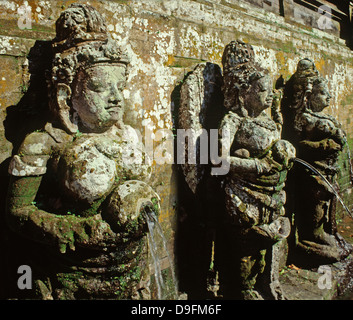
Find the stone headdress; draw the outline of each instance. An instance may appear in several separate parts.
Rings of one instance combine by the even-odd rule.
[[[245,111],[243,107],[243,95],[251,86],[253,82],[265,76],[268,72],[267,70],[260,67],[255,61],[255,54],[252,46],[239,40],[230,42],[225,48],[222,58],[223,72],[223,76],[224,84],[223,82],[224,105],[227,109],[231,109],[241,114],[242,115]]]
[[[121,64],[127,66],[130,61],[128,56],[116,42],[109,35],[103,18],[97,10],[90,6],[85,4],[72,4],[69,8],[62,12],[56,23],[56,36],[52,42],[52,46],[54,55],[51,72],[48,75],[48,81],[50,101],[50,107],[54,112],[56,108],[56,96],[57,88],[59,83],[71,85],[78,71],[89,67],[98,63]]]
[[[314,86],[323,83],[327,83],[327,80],[320,76],[318,71],[313,61],[307,58],[298,61],[297,70],[287,84],[287,93],[285,98],[287,101],[285,104],[291,109],[296,112],[304,111],[310,108],[309,103],[311,94]]]

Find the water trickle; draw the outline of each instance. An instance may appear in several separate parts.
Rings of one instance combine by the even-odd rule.
[[[328,185],[335,195],[343,207],[348,213],[350,216],[351,217],[353,218],[353,214],[352,213],[345,204],[340,196],[332,184],[328,181],[324,175],[320,173],[317,169],[307,162],[299,158],[292,158],[293,161],[301,164],[310,170],[315,174],[321,177],[324,182]]]
[[[149,207],[149,211],[145,209],[146,218],[148,229],[148,233],[149,247],[154,267],[154,273],[157,290],[157,296],[159,300],[168,298],[173,299],[177,299],[178,295],[177,284],[172,260],[167,247],[167,241],[164,235],[163,229],[159,223],[157,216],[153,209],[154,208]],[[165,252],[169,262],[171,274],[171,278],[172,284],[168,286],[165,282],[162,273],[161,264],[160,262],[163,257],[163,252]],[[158,248],[159,243],[162,243],[162,248]]]
[[[346,136],[344,139],[347,150],[348,159],[349,163],[350,175],[350,182],[353,186],[353,169],[351,155],[350,149]]]

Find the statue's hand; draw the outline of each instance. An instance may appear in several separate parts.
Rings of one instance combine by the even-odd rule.
[[[272,241],[279,241],[284,239],[288,237],[290,233],[291,228],[289,219],[286,217],[279,217],[279,218],[275,220],[269,224],[265,224],[257,226],[252,227],[252,229],[256,234],[261,236]]]
[[[338,128],[337,129],[335,134],[336,142],[340,145],[341,149],[342,149],[342,148],[345,144],[347,140],[345,132],[342,129]]]
[[[270,153],[261,159],[255,159],[257,170],[259,175],[263,174],[267,174],[277,172],[282,170],[282,165],[276,161],[274,159],[271,153]]]
[[[291,160],[296,157],[296,150],[293,145],[289,142],[285,140],[278,140],[273,147],[272,151],[274,158],[277,162],[281,163],[284,167],[285,168],[289,168],[291,164]]]
[[[104,219],[108,222],[113,231],[119,233],[125,237],[134,237],[143,235],[147,230],[147,224],[144,210],[149,208],[156,213],[160,210],[159,203],[159,197],[149,185],[141,181],[133,180],[128,180],[116,188],[109,197],[106,208],[102,214]]]
[[[119,235],[113,232],[107,222],[103,221],[100,215],[87,218],[83,218],[72,216],[73,217],[68,217],[52,227],[60,229],[55,232],[57,239],[60,252],[65,253],[68,247],[72,251],[76,250],[76,246],[93,248],[91,247],[101,248],[116,243]]]
[[[337,143],[335,140],[331,139],[326,139],[322,142],[323,144],[323,149],[329,151],[338,152],[336,151],[341,151],[342,149],[343,144]]]
[[[233,152],[232,156],[241,158],[246,159],[250,158],[250,153],[247,149],[243,148],[239,149],[238,149]]]

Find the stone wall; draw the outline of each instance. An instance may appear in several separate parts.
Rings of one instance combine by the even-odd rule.
[[[41,0],[0,0],[0,175],[1,213],[3,213],[8,178],[7,169],[9,159],[26,133],[39,128],[42,123],[42,116],[46,106],[44,71],[49,56],[48,43],[55,35],[54,23],[62,10],[74,2],[88,3],[98,9],[105,18],[112,37],[124,45],[132,59],[127,88],[124,92],[127,106],[126,121],[140,130],[142,137],[154,137],[152,152],[172,141],[172,136],[161,137],[161,128],[168,134],[174,127],[175,112],[178,105],[177,93],[185,75],[199,62],[206,61],[220,64],[224,46],[232,40],[240,39],[253,45],[259,62],[271,72],[274,82],[281,77],[286,81],[294,73],[299,59],[307,57],[314,60],[319,70],[328,80],[333,97],[331,106],[326,111],[338,118],[347,134],[350,145],[353,149],[353,128],[351,124],[353,107],[353,53],[339,36],[307,25],[293,14],[298,11],[298,4],[292,1],[190,0],[145,0],[78,1],[64,0],[55,1]],[[176,166],[171,162],[164,164],[155,163],[152,185],[162,199],[161,223],[169,241],[170,248],[173,252],[178,210],[177,177]],[[31,9],[31,29],[20,29],[18,9],[24,5]],[[346,200],[351,191],[348,176],[348,159],[344,156],[340,180]],[[301,14],[309,15],[306,8]],[[312,19],[319,18],[316,13]]]

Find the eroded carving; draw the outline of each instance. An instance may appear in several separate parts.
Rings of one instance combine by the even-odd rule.
[[[284,188],[287,172],[291,165],[290,161],[295,155],[295,150],[292,144],[281,138],[281,119],[278,108],[278,103],[273,104],[273,94],[272,81],[268,71],[255,64],[253,47],[240,41],[233,41],[226,46],[222,59],[223,67],[223,78],[218,83],[223,83],[223,105],[227,111],[223,118],[217,125],[219,138],[215,140],[209,135],[210,150],[216,145],[219,149],[221,158],[229,164],[228,170],[222,172],[215,178],[204,178],[212,173],[200,165],[185,167],[195,169],[183,171],[190,188],[194,193],[202,178],[208,182],[206,187],[198,190],[197,197],[207,204],[216,194],[219,198],[213,202],[210,224],[218,218],[217,227],[213,224],[211,228],[216,234],[216,256],[224,255],[224,260],[215,261],[219,275],[219,290],[224,297],[233,297],[245,299],[279,299],[284,298],[278,279],[279,263],[283,250],[279,248],[290,232],[290,222],[284,215],[284,206],[286,199]],[[215,81],[208,83],[209,79],[204,73],[208,71],[211,76],[214,69],[199,65],[183,84],[181,99],[182,126],[189,122],[196,135],[203,128],[207,128],[202,124],[203,114],[208,113],[204,109],[211,108],[209,101],[210,90],[204,90],[212,83],[217,86]],[[265,110],[272,106],[277,122],[270,117]],[[222,115],[222,108],[218,105],[218,112]],[[212,166],[216,168],[220,164],[213,162]],[[221,214],[225,205],[225,217]],[[201,142],[198,151],[202,154]],[[205,80],[200,85],[200,78]],[[212,151],[209,160],[211,165]],[[222,181],[218,185],[214,181]],[[206,209],[203,214],[208,214]]]
[[[150,298],[148,262],[146,258],[146,239],[147,225],[144,213],[149,210],[157,212],[159,207],[159,197],[147,183],[151,174],[151,163],[134,129],[123,123],[124,101],[122,91],[125,85],[129,59],[119,46],[108,36],[104,22],[100,14],[91,6],[74,4],[62,13],[56,24],[57,36],[53,41],[54,57],[49,79],[50,108],[53,116],[42,130],[29,134],[12,160],[8,171],[12,176],[9,190],[7,216],[9,225],[23,244],[21,255],[26,256],[34,274],[37,298],[46,299],[88,299],[92,298],[135,299]]]
[[[286,135],[296,147],[298,158],[303,160],[311,166],[316,172],[311,169],[300,164],[295,165],[291,174],[291,182],[292,204],[290,209],[294,212],[296,226],[295,245],[306,258],[310,257],[310,262],[321,263],[330,263],[341,260],[347,256],[351,250],[350,246],[346,243],[337,231],[336,222],[336,205],[337,199],[333,188],[338,190],[336,179],[338,158],[346,143],[346,136],[340,125],[336,119],[322,111],[329,106],[331,97],[328,88],[327,80],[321,77],[312,60],[304,59],[299,61],[296,72],[287,83],[282,107],[285,118]]]
[[[288,141],[281,139],[281,124],[276,122],[269,117],[265,110],[271,107],[273,102],[273,90],[272,81],[268,71],[258,66],[254,61],[254,52],[251,46],[239,41],[234,41],[227,45],[222,58],[224,77],[224,95],[225,105],[229,111],[225,116],[220,126],[220,132],[227,131],[226,135],[222,134],[220,145],[229,157],[230,171],[225,180],[224,184],[226,208],[231,224],[229,231],[232,235],[236,244],[235,263],[237,263],[240,277],[240,288],[244,298],[271,298],[280,299],[284,297],[278,280],[278,261],[280,257],[276,254],[278,242],[288,236],[290,231],[290,222],[285,216],[284,206],[286,199],[284,188],[288,170],[291,166],[290,161],[295,155],[295,149]]]

